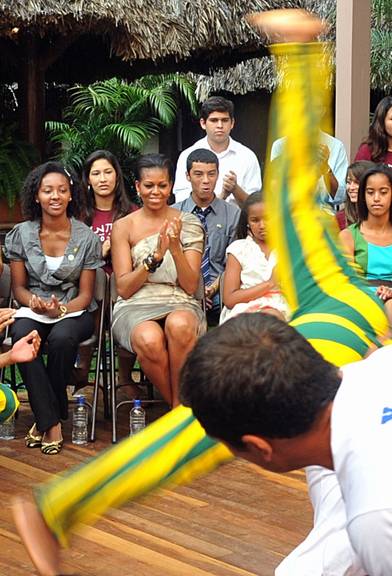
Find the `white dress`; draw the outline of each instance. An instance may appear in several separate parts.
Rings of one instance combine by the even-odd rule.
[[[234,241],[226,250],[226,255],[231,254],[237,259],[241,267],[240,284],[240,289],[245,289],[253,287],[258,284],[270,280],[274,268],[276,264],[276,257],[274,252],[271,252],[268,258],[251,236],[247,236],[247,238]],[[220,324],[241,313],[261,312],[266,308],[273,308],[279,311],[288,319],[289,317],[289,309],[286,301],[280,291],[273,290],[268,292],[261,297],[251,301],[237,304],[231,309],[224,306],[220,316]]]

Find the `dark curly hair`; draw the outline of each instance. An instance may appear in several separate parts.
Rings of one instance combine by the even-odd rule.
[[[96,206],[94,191],[89,183],[89,176],[93,163],[98,160],[103,159],[107,160],[114,170],[116,174],[116,180],[115,193],[113,201],[114,214],[113,215],[113,221],[126,215],[134,209],[131,200],[128,198],[125,187],[123,173],[119,162],[116,156],[107,150],[96,150],[87,157],[84,164],[82,174],[82,185],[85,201],[85,209],[83,215],[83,220],[87,225],[91,226]]]
[[[67,207],[67,217],[73,216],[79,218],[83,208],[83,197],[81,193],[81,187],[77,175],[70,169],[65,168],[60,162],[54,161],[49,161],[34,168],[28,175],[24,183],[20,194],[22,211],[23,217],[27,220],[37,220],[41,218],[42,212],[40,204],[35,201],[43,178],[50,173],[58,173],[63,175],[67,178],[71,190],[72,198]]]
[[[375,111],[373,119],[369,128],[369,133],[366,142],[371,151],[371,159],[375,162],[382,162],[388,150],[388,137],[385,130],[385,118],[388,112],[392,107],[392,96],[385,96],[378,104]]]

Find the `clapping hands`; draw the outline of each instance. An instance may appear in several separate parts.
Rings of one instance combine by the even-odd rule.
[[[180,232],[181,234],[182,224],[180,218],[175,218],[171,221],[165,221],[159,233],[158,242],[154,255],[157,260],[162,260],[167,250],[168,250],[173,254],[177,251],[181,249]]]

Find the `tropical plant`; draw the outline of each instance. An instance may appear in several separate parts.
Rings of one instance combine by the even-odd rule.
[[[0,198],[6,198],[9,207],[13,207],[17,198],[23,182],[35,161],[37,160],[37,153],[32,145],[20,139],[17,133],[17,129],[16,124],[0,125]]]
[[[391,92],[392,88],[392,69],[391,65],[392,55],[392,4],[391,0],[373,0],[372,7],[373,24],[371,34],[371,86],[382,90],[387,94]]]
[[[77,86],[70,88],[70,104],[64,111],[64,122],[51,121],[46,123],[51,141],[61,145],[57,157],[66,164],[79,170],[85,158],[96,149],[109,149],[124,163],[131,156],[141,151],[148,140],[163,126],[169,126],[175,122],[179,98],[183,99],[190,107],[193,113],[196,113],[196,101],[194,85],[187,77],[177,74],[146,76],[130,84],[117,78],[98,82],[85,86]]]

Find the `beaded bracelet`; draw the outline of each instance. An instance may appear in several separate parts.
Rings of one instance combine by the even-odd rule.
[[[156,260],[153,253],[147,256],[143,261],[143,265],[146,271],[150,272],[151,273],[155,272],[161,265],[163,261],[163,259],[159,260]]]

